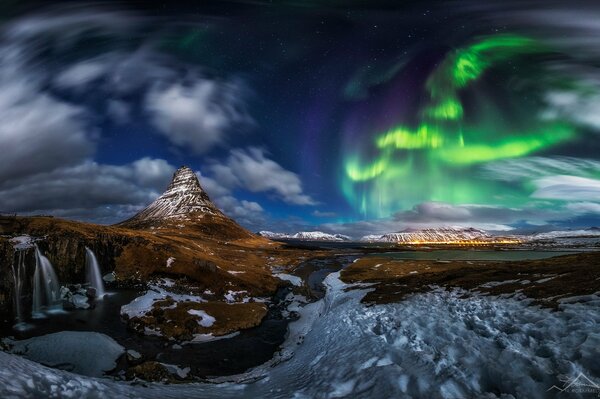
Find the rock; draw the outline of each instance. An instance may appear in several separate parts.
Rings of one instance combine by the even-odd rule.
[[[167,364],[162,363],[164,364],[162,364],[173,377],[180,379],[186,379],[188,376],[191,369],[190,367],[181,368],[175,365]]]
[[[142,360],[142,356],[139,352],[130,349],[126,351],[127,359],[130,363],[137,363]]]
[[[126,350],[109,336],[100,333],[88,332],[62,331],[64,332],[55,333],[19,341],[13,341],[12,353],[19,354],[30,360],[38,362],[48,366],[70,371],[87,376],[100,377],[106,372],[112,370],[116,367],[116,361]]]
[[[86,296],[89,298],[95,298],[97,295],[97,291],[95,287],[90,287],[92,286],[88,287],[87,286],[86,292]]]
[[[126,377],[128,379],[132,379],[137,378],[148,381],[152,381],[156,382],[163,381],[168,381],[171,377],[170,373],[165,366],[158,362],[154,361],[148,361],[141,364],[131,368],[127,370]]]
[[[103,276],[103,280],[106,282],[114,282],[116,279],[114,272],[112,272]]]
[[[67,287],[63,286],[60,289],[60,298],[63,299],[68,299],[70,298],[72,294],[70,290]]]
[[[78,294],[72,295],[72,296],[69,302],[73,305],[74,308],[79,309],[87,309],[91,306],[88,302],[88,296],[77,293]]]
[[[183,348],[182,347],[182,346],[178,344],[174,344],[173,346],[172,344],[172,349],[178,350]]]

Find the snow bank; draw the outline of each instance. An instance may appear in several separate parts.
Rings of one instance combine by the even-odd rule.
[[[116,367],[116,360],[124,353],[125,349],[110,337],[101,333],[87,332],[64,331],[19,341],[10,341],[13,353],[20,354],[28,359],[51,366],[71,371],[80,374],[90,376],[102,376],[104,372],[112,370]]]
[[[108,398],[117,397],[172,398],[215,397],[324,398],[334,397],[371,398],[450,398],[475,397],[498,398],[544,398],[551,394],[546,391],[553,385],[563,386],[560,379],[584,374],[597,383],[600,379],[600,335],[597,330],[600,320],[600,297],[591,296],[561,303],[559,312],[530,306],[528,301],[505,297],[477,296],[464,298],[465,292],[440,290],[412,296],[401,303],[366,307],[359,303],[364,291],[346,291],[335,273],[325,279],[328,290],[324,299],[300,308],[301,318],[290,325],[290,332],[278,359],[289,359],[282,363],[271,362],[237,378],[240,382],[249,377],[262,375],[266,377],[252,383],[164,385],[149,384],[145,387],[84,377],[58,370],[52,370],[13,355],[0,352],[0,397],[79,397]]]

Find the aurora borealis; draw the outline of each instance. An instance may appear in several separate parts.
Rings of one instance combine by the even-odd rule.
[[[0,116],[4,122],[0,129],[0,213],[45,214],[110,224],[130,216],[162,192],[174,170],[182,164],[192,167],[217,205],[249,229],[290,232],[312,229],[357,236],[441,225],[470,226],[499,231],[532,231],[596,226],[600,223],[600,48],[596,43],[600,7],[586,2],[425,2],[376,1],[246,2],[99,2],[87,4],[72,1],[7,3],[0,6]]]
[[[497,186],[476,178],[470,173],[477,165],[499,160],[523,157],[546,149],[572,138],[576,128],[563,122],[537,121],[535,129],[527,130],[526,124],[505,126],[494,123],[470,123],[464,110],[460,95],[485,74],[486,70],[516,57],[544,52],[544,47],[535,40],[520,36],[506,34],[481,38],[469,45],[449,52],[425,82],[428,99],[419,114],[417,126],[413,129],[402,125],[396,125],[386,132],[373,135],[374,146],[380,153],[370,163],[362,164],[351,154],[346,161],[346,180],[343,184],[347,197],[359,207],[364,215],[386,216],[403,207],[411,207],[425,200],[454,203],[487,203],[492,200]],[[481,111],[476,105],[469,113],[477,113]],[[521,199],[516,198],[512,201],[518,204]]]

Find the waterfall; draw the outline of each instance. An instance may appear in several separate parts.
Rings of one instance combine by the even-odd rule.
[[[20,323],[24,321],[23,313],[22,292],[23,287],[23,283],[25,276],[25,251],[19,249],[18,254],[17,262],[13,262],[12,270],[13,272],[14,290],[14,294],[15,314],[17,323]]]
[[[32,312],[34,316],[39,314],[46,308],[56,304],[59,300],[60,292],[60,286],[55,272],[50,261],[42,254],[36,244],[35,248],[36,262],[36,266],[34,274],[33,289],[33,299]]]
[[[86,277],[87,281],[90,285],[96,289],[96,298],[102,298],[105,294],[103,282],[98,262],[92,250],[85,246],[86,254]]]

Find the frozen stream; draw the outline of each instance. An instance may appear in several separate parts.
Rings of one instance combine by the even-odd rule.
[[[597,382],[600,377],[600,297],[591,296],[561,305],[561,311],[555,312],[527,305],[526,301],[507,298],[481,297],[461,298],[461,292],[436,291],[413,296],[402,303],[367,307],[359,303],[364,291],[345,292],[336,272],[325,279],[327,290],[324,298],[303,308],[301,320],[291,324],[291,332],[285,345],[283,357],[293,354],[289,360],[277,364],[258,367],[237,380],[249,382],[251,377],[263,376],[258,381],[242,383],[162,385],[156,384],[135,385],[103,379],[85,377],[47,367],[0,351],[0,398],[51,397],[127,398],[260,397],[287,398],[364,397],[409,397],[448,398],[471,397],[533,398],[556,397],[557,390],[547,391],[554,385],[563,386],[562,380],[576,377],[581,373]],[[581,394],[563,392],[559,397],[577,397]]]

